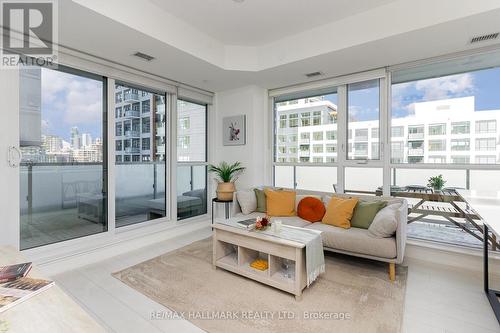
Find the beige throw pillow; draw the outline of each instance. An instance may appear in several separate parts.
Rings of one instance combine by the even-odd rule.
[[[247,215],[257,210],[257,200],[255,192],[252,190],[243,190],[241,191],[237,191],[236,193],[236,197],[241,209],[242,213],[245,215]]]
[[[369,235],[376,238],[383,238],[392,237],[396,231],[397,227],[397,218],[398,210],[401,206],[401,203],[392,203],[387,206],[379,211],[375,216],[371,224],[368,229]]]

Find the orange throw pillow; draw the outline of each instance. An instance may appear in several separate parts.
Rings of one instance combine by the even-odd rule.
[[[317,198],[311,197],[305,197],[299,202],[297,211],[297,215],[301,218],[306,220],[310,222],[316,222],[321,221],[326,211],[325,207],[321,200]]]
[[[331,225],[347,229],[351,227],[350,223],[353,213],[353,211],[359,199],[354,198],[346,199],[347,198],[332,197],[326,208],[326,212],[322,220],[322,223]]]
[[[276,191],[268,189],[265,189],[267,209],[267,216],[295,216],[295,206],[296,192],[292,191]]]

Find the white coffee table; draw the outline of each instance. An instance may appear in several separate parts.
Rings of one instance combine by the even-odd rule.
[[[257,231],[249,231],[235,224],[236,218],[224,221],[218,220],[213,224],[213,268],[218,267],[257,281],[295,295],[296,300],[301,300],[302,291],[306,286],[305,244],[285,239],[261,233]],[[267,270],[261,271],[251,267],[249,263],[258,258],[266,259],[269,265]],[[290,267],[287,271],[284,267],[285,263]]]

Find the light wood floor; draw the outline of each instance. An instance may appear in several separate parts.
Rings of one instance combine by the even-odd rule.
[[[185,320],[150,320],[151,311],[169,311],[167,309],[111,277],[111,273],[207,237],[212,233],[208,227],[199,232],[169,240],[131,252],[76,270],[63,273],[54,277],[57,283],[105,327],[111,332],[203,332]],[[428,333],[439,332],[482,332],[487,333],[500,332],[500,327],[482,291],[482,274],[458,270],[450,267],[412,260],[408,260],[409,271],[406,297],[405,301],[404,332],[424,332]],[[493,287],[500,288],[500,279],[495,279]]]

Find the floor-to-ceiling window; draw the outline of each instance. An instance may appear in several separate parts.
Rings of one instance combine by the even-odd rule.
[[[207,213],[207,105],[184,100],[178,98],[177,105],[177,195],[177,219],[179,220],[201,215]]]
[[[448,60],[396,71],[392,74],[392,109],[391,120],[392,132],[391,185],[395,188],[412,188],[429,190],[432,184],[432,177],[442,177],[444,190],[459,188],[478,190],[500,190],[500,182],[494,180],[500,179],[500,130],[497,125],[500,121],[500,97],[498,88],[500,84],[500,61],[493,59],[498,58],[498,52]],[[467,221],[461,218],[449,219],[438,214],[419,218],[417,214],[409,215],[416,218],[408,227],[409,237],[461,245],[481,246],[481,232]],[[420,198],[408,198],[409,204],[417,204]],[[443,207],[443,211],[450,208],[448,204],[432,203]]]
[[[166,93],[160,93],[120,83],[115,85],[115,121],[114,125],[115,139],[115,205],[116,228],[147,221],[166,216],[166,173],[167,133],[166,128],[168,114],[167,109],[167,97]]]
[[[306,93],[299,96],[286,96],[276,99],[274,107],[275,121],[275,134],[274,173],[275,185],[280,187],[327,191],[332,191],[337,182],[337,159],[339,151],[337,111],[337,90],[333,88],[324,94]]]
[[[332,191],[330,184],[335,184],[334,191],[378,195],[392,195],[406,197],[412,210],[409,216],[408,234],[411,238],[464,246],[480,247],[482,236],[481,221],[473,221],[474,215],[467,211],[457,194],[456,189],[489,190],[500,191],[500,182],[494,181],[500,177],[500,96],[497,91],[500,84],[500,52],[496,50],[457,58],[394,67],[385,72],[375,71],[317,82],[313,84],[319,92],[334,84],[338,93],[336,135],[339,141],[335,146],[318,144],[327,134],[318,130],[301,133],[302,129],[313,126],[308,111],[301,109],[306,102],[305,93],[300,91],[300,87],[281,88],[270,92],[274,102],[274,184],[279,187],[317,189]],[[328,158],[326,152],[337,151],[334,162],[337,172],[319,173],[318,164]],[[309,184],[301,187],[301,179]],[[290,141],[297,144],[289,148]],[[357,76],[366,78],[356,81]],[[289,139],[288,131],[294,132]]]
[[[20,148],[22,155],[20,166],[20,249],[26,249],[102,232],[107,230],[106,145],[106,129],[104,125],[106,117],[106,78],[60,66],[58,70],[43,68],[32,68],[20,69]]]
[[[377,190],[381,188],[383,184],[383,172],[380,164],[381,158],[381,136],[380,85],[380,78],[364,81],[351,83],[347,85],[347,105],[346,109],[347,115],[347,148],[346,161],[344,171],[344,192],[366,194],[375,194]]]

